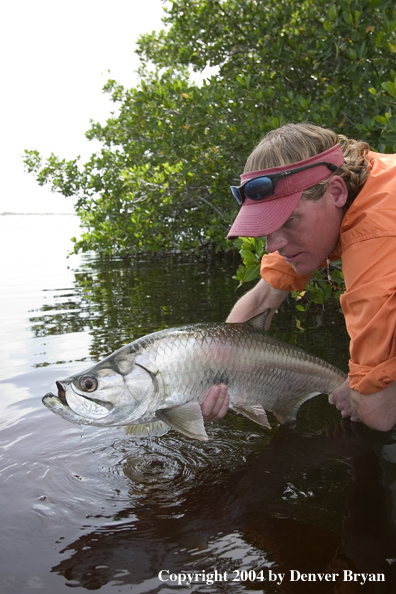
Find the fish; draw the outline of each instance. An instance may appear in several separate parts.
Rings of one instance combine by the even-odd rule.
[[[48,393],[43,398],[44,405],[61,417],[77,425],[112,426],[124,426],[126,434],[133,437],[162,436],[171,428],[190,438],[204,441],[208,440],[200,405],[211,387],[222,383],[227,385],[230,398],[230,408],[265,428],[271,429],[266,412],[271,412],[280,424],[293,423],[302,403],[318,394],[329,394],[345,381],[346,374],[331,364],[293,345],[275,340],[263,331],[269,309],[243,323],[201,323],[163,330],[146,335],[122,347],[86,371],[57,382],[58,394]]]

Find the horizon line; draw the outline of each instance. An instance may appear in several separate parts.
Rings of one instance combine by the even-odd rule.
[[[0,216],[11,215],[76,215],[76,213],[74,212],[66,212],[62,213],[50,212],[10,212],[6,211],[0,213]]]

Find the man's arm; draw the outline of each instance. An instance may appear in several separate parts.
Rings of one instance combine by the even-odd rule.
[[[337,409],[341,411],[342,416],[350,417],[352,421],[361,421],[368,426],[379,431],[389,431],[396,423],[396,382],[392,382],[385,388],[377,392],[365,395],[360,393],[356,390],[350,388],[348,379],[347,381],[334,391],[329,397],[330,404],[334,404]]]
[[[350,338],[349,385],[343,385],[330,396],[330,402],[335,403],[345,416],[351,416],[352,421],[358,419],[370,427],[382,431],[387,431],[396,424],[396,367],[395,346],[396,308],[395,284],[396,280],[395,259],[396,237],[385,235],[354,242],[343,252],[343,270],[347,289],[340,299]],[[396,195],[392,195],[393,202]]]
[[[269,309],[271,310],[266,320],[266,331],[269,327],[274,313],[290,292],[273,288],[265,279],[261,279],[253,288],[236,302],[227,319],[227,323],[239,323],[244,322],[253,317]]]

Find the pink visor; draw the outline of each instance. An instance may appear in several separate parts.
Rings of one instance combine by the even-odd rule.
[[[245,198],[238,214],[227,236],[231,240],[240,237],[262,237],[270,234],[280,228],[288,219],[306,189],[330,177],[332,173],[328,166],[322,164],[296,173],[278,181],[273,194],[260,200]],[[344,156],[340,144],[338,143],[329,149],[305,160],[274,168],[249,172],[241,175],[241,186],[253,179],[291,171],[298,168],[321,162],[327,162],[339,167],[344,163]]]

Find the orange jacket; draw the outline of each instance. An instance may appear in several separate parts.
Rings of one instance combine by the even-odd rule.
[[[349,372],[350,386],[363,394],[370,394],[379,391],[396,379],[396,154],[388,155],[369,152],[367,156],[370,174],[364,186],[344,216],[340,229],[340,236],[336,254],[329,256],[342,258],[346,290],[340,298],[350,339],[350,351]],[[309,280],[311,275],[300,275],[281,257],[276,253],[263,256],[260,275],[273,286],[280,289],[301,291]]]

